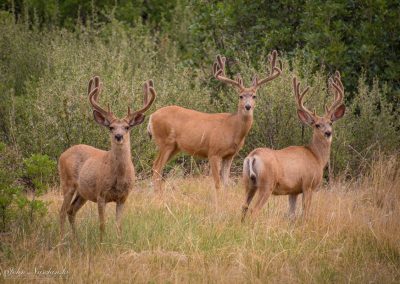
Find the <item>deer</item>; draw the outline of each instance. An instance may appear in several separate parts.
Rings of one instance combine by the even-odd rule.
[[[98,99],[102,89],[102,84],[99,77],[95,76],[89,81],[88,92],[89,101],[93,110],[94,121],[108,129],[111,142],[111,149],[107,152],[88,145],[74,145],[61,154],[58,165],[63,201],[60,212],[60,231],[61,239],[64,239],[64,225],[67,214],[75,238],[76,238],[75,217],[78,211],[88,200],[97,203],[100,225],[100,241],[102,241],[105,229],[105,208],[107,203],[116,202],[116,220],[118,237],[121,235],[121,218],[126,200],[133,187],[135,179],[135,170],[131,159],[130,132],[134,126],[141,124],[145,118],[144,114],[150,107],[155,100],[156,94],[152,79],[144,83],[144,106],[133,113],[128,105],[128,114],[122,119],[117,118],[110,109],[109,104],[107,110],[98,104]]]
[[[225,187],[227,186],[230,172],[231,164],[234,157],[242,147],[253,122],[253,112],[255,105],[257,91],[260,86],[277,78],[282,72],[282,64],[277,58],[277,52],[273,51],[269,56],[270,72],[266,78],[260,80],[254,75],[250,88],[244,86],[242,77],[238,74],[235,80],[228,78],[225,74],[225,68],[226,58],[218,54],[213,65],[213,75],[217,80],[235,87],[238,93],[238,107],[236,113],[206,113],[174,105],[161,108],[156,111],[150,116],[147,130],[150,137],[154,140],[158,150],[158,154],[153,164],[153,183],[155,192],[163,192],[162,183],[162,172],[165,165],[176,153],[183,152],[195,157],[208,158],[215,186],[214,201],[216,207],[221,185],[221,178]]]
[[[242,207],[242,222],[244,221],[251,202],[257,191],[258,193],[258,198],[251,212],[252,217],[256,216],[267,201],[271,195],[288,195],[289,207],[289,217],[293,218],[295,215],[297,196],[302,193],[303,216],[306,218],[309,214],[313,190],[314,192],[320,185],[323,178],[323,171],[329,161],[331,149],[333,130],[332,124],[343,116],[345,112],[345,106],[343,101],[344,95],[344,90],[340,74],[337,70],[334,75],[328,80],[329,89],[334,95],[334,100],[330,107],[325,104],[325,112],[323,116],[319,116],[307,109],[304,105],[303,100],[310,87],[308,86],[300,93],[300,82],[298,82],[296,77],[293,77],[293,89],[296,101],[297,111],[298,117],[302,123],[313,128],[313,133],[311,141],[307,146],[291,146],[283,149],[277,150],[266,148],[258,148],[254,150],[244,159],[243,168],[243,181],[245,189],[245,201]]]

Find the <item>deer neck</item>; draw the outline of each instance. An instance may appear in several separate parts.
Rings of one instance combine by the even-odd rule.
[[[239,131],[235,132],[239,134],[237,135],[243,138],[243,137],[247,136],[247,135],[251,128],[253,121],[253,112],[249,113],[243,113],[243,111],[239,110],[238,111],[238,112],[233,116],[236,121],[235,122],[235,126],[236,124],[238,130]]]
[[[308,147],[317,159],[320,165],[324,168],[328,162],[329,161],[331,145],[332,138],[328,140],[315,131],[314,130],[312,140]]]
[[[119,174],[123,175],[126,171],[132,164],[131,158],[130,139],[129,135],[125,135],[127,136],[123,139],[127,139],[124,143],[120,145],[113,142],[112,141],[111,149],[109,152],[109,157],[111,161],[111,167],[114,172],[118,175]]]

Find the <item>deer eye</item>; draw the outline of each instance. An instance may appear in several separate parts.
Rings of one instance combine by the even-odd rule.
[[[109,130],[112,131],[114,130],[114,127],[109,127]]]
[[[256,99],[258,97],[255,95],[253,95],[253,99]]]
[[[334,124],[331,122],[328,124],[331,126]]]
[[[320,128],[322,126],[320,124],[316,124],[316,128]]]
[[[129,130],[129,127],[127,126],[126,125],[125,130]]]
[[[241,95],[238,97],[241,99],[243,99],[243,96]]]

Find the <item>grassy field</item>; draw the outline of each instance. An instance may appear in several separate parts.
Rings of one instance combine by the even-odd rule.
[[[77,215],[79,242],[74,242],[69,232],[65,242],[59,243],[58,211],[61,205],[62,199],[57,187],[42,198],[50,202],[48,214],[33,231],[24,231],[20,228],[14,228],[13,233],[1,236],[3,250],[0,255],[3,277],[13,269],[22,275],[9,277],[41,278],[54,280],[55,276],[34,275],[33,271],[66,271],[64,278],[75,283],[91,281],[102,282],[132,281],[141,283],[186,282],[218,282],[222,283],[243,282],[299,283],[344,282],[367,283],[395,283],[400,281],[400,184],[398,159],[394,158],[375,162],[371,173],[353,182],[336,181],[333,185],[322,187],[313,197],[311,218],[305,222],[301,217],[301,205],[297,211],[297,217],[292,222],[287,219],[287,197],[272,197],[258,218],[242,224],[240,220],[240,210],[243,199],[243,191],[240,179],[233,180],[233,185],[222,193],[220,204],[221,210],[216,214],[212,205],[212,180],[205,176],[184,179],[170,178],[163,200],[159,199],[151,192],[149,180],[139,181],[129,198],[123,220],[123,238],[118,240],[115,230],[115,204],[109,204],[107,208],[106,240],[99,244],[97,208],[94,203],[87,203]]]

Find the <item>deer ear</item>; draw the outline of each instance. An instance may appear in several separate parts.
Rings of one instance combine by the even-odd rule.
[[[297,113],[299,118],[304,124],[311,125],[315,123],[314,118],[308,113],[302,110],[297,110]]]
[[[108,127],[110,124],[110,122],[99,112],[95,110],[93,110],[93,113],[95,121],[99,124],[103,126],[104,126]]]
[[[333,122],[341,118],[342,118],[345,113],[345,106],[346,105],[342,104],[337,108],[336,108],[335,112],[331,115],[331,118],[330,118],[332,122]]]
[[[129,122],[129,126],[132,127],[140,124],[144,121],[145,117],[146,116],[142,113],[136,113],[134,117],[133,116]]]

